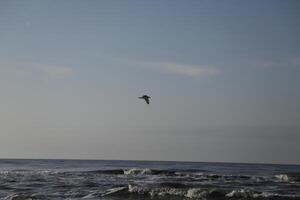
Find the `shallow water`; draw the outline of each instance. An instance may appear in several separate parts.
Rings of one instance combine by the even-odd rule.
[[[106,200],[133,199],[212,199],[216,200],[227,199],[300,199],[300,165],[273,165],[251,164],[215,163],[170,162],[122,161],[104,161],[70,160],[0,160],[0,198],[17,200],[22,199],[102,199]]]

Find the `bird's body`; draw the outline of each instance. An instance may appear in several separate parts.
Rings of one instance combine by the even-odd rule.
[[[149,100],[151,97],[147,95],[143,95],[143,96],[137,98],[142,99],[144,99],[148,105],[150,102],[150,100]]]

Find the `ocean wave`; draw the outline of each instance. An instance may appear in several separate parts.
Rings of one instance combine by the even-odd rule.
[[[151,197],[158,196],[162,197],[163,196],[174,196],[187,197],[191,197],[196,195],[196,191],[192,189],[188,188],[184,188],[164,187],[157,187],[149,186],[133,185],[129,184],[128,186],[124,187],[111,188],[104,192],[102,196],[112,196],[133,195],[143,195]]]
[[[272,176],[241,175],[237,174],[233,175],[227,174],[207,173],[200,170],[166,170],[146,168],[131,168],[127,169],[106,169],[87,171],[73,171],[51,170],[41,170],[37,171],[25,170],[0,170],[0,178],[14,178],[26,176],[31,176],[30,179],[32,182],[32,179],[38,181],[48,177],[49,176],[67,176],[65,177],[83,176],[90,175],[88,176],[101,175],[112,175],[112,177],[115,175],[122,175],[134,178],[136,176],[140,177],[142,176],[146,177],[153,176],[153,178],[161,178],[165,177],[174,178],[180,178],[180,180],[197,181],[209,181],[228,182],[245,183],[249,184],[279,182],[288,182],[292,183],[296,182],[300,182],[300,173],[291,173],[279,174]]]
[[[289,176],[285,174],[278,174],[280,175],[275,175],[275,178],[280,181],[285,182],[289,182],[290,180]]]
[[[233,198],[252,199],[252,198],[257,199],[278,199],[291,200],[295,200],[295,199],[299,200],[300,198],[300,196],[297,195],[281,194],[269,192],[256,192],[249,189],[235,189],[225,195],[226,197]]]
[[[103,196],[115,195],[119,194],[129,191],[128,187],[119,187],[115,188],[111,188],[105,191],[106,192],[101,195]]]
[[[182,180],[197,181],[201,181],[205,180],[207,181],[230,182],[253,183],[258,182],[262,183],[263,182],[274,182],[274,178],[271,176],[265,176],[243,175],[239,175],[221,174],[209,173],[199,170],[165,170],[145,168],[131,168],[127,169],[121,169],[103,170],[99,170],[84,172],[85,173],[93,174],[114,175],[124,175],[129,177],[133,177],[138,176],[138,177],[145,176],[145,177],[154,176],[157,178],[161,178],[165,177],[170,178],[179,178]]]
[[[243,189],[236,189],[238,190],[233,190],[230,192],[226,194],[226,197],[244,198],[249,198],[253,197],[253,192],[251,190]]]
[[[124,170],[122,169],[110,169],[108,170],[100,170],[86,171],[82,172],[84,173],[99,174],[115,175],[120,175],[124,174]]]
[[[294,172],[292,173],[281,174],[275,175],[275,177],[276,179],[283,182],[300,182],[300,173],[296,173]]]
[[[147,168],[143,169],[134,168],[127,170],[124,170],[124,174],[127,175],[152,175],[153,173],[151,169]]]
[[[180,175],[180,174],[179,170],[178,172],[174,170],[164,170],[145,168],[132,168],[128,169],[117,169],[101,170],[97,170],[85,172],[83,173],[93,173],[98,174],[117,175],[128,175],[132,176],[139,175],[164,175],[169,176],[176,175]]]
[[[200,170],[166,170],[146,168],[131,168],[127,169],[106,169],[87,171],[68,171],[42,170],[38,171],[22,170],[14,171],[16,170],[4,170],[0,171],[0,177],[11,178],[26,176],[33,176],[29,179],[35,178],[33,180],[41,178],[43,179],[49,176],[64,176],[68,177],[81,176],[108,175],[112,177],[117,176],[128,176],[128,178],[140,177],[144,176],[146,178],[152,176],[155,178],[180,178],[180,180],[197,181],[213,181],[224,182],[249,183],[253,184],[267,182],[294,182],[300,181],[300,173],[294,173],[280,174],[272,176],[237,175],[223,174],[208,173]]]
[[[3,199],[6,200],[29,200],[42,199],[35,196],[36,195],[21,194],[12,194],[7,196]]]
[[[7,175],[76,175],[89,174],[118,175],[137,176],[146,175],[144,176],[151,175],[171,176],[180,177],[204,178],[211,179],[238,179],[245,180],[252,179],[252,176],[242,175],[230,175],[220,174],[208,173],[202,170],[193,170],[195,169],[187,170],[163,170],[159,169],[141,168],[131,168],[127,169],[104,169],[88,171],[66,171],[58,170],[60,171],[50,170],[42,170],[38,171],[24,170],[4,170],[0,171],[0,176]],[[278,179],[282,175],[278,175]]]
[[[109,189],[102,194],[102,196],[120,196],[120,197],[128,195],[143,195],[151,197],[160,197],[171,196],[169,197],[175,196],[183,198],[196,199],[218,198],[227,199],[267,199],[271,198],[282,199],[299,199],[300,196],[290,195],[286,195],[274,193],[262,192],[256,192],[249,189],[242,189],[226,190],[219,188],[203,188],[199,187],[189,188],[160,187],[143,186],[137,185],[133,185],[129,184],[128,186],[113,188]]]
[[[173,176],[203,176],[206,171],[202,170],[197,170],[193,169],[187,170],[163,170],[159,169],[141,168],[131,168],[127,169],[114,169],[102,170],[98,170],[83,172],[84,173],[106,174],[109,175],[125,175],[134,176],[139,175],[137,176],[144,175],[154,175]]]
[[[165,187],[178,188],[186,188],[190,187],[189,185],[177,182],[162,182],[158,185],[161,187]]]
[[[1,170],[0,172],[0,176],[3,175],[48,175],[55,174],[66,173],[61,171],[47,170],[41,170],[37,171],[31,170]]]

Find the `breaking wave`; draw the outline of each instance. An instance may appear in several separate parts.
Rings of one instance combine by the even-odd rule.
[[[300,182],[300,173],[289,173],[285,174],[281,174],[275,175],[275,178],[280,181],[285,182]]]
[[[174,176],[178,176],[195,175],[201,175],[203,174],[203,170],[162,170],[158,169],[142,168],[132,168],[128,169],[118,169],[98,170],[85,172],[88,173],[104,174],[111,175],[128,175],[132,176],[137,175],[157,175]]]
[[[101,197],[110,196],[115,196],[138,195],[142,195],[146,197],[164,197],[168,196],[172,197],[179,197],[193,199],[205,199],[209,198],[212,199],[216,198],[229,199],[250,199],[254,198],[265,199],[273,198],[282,199],[299,199],[300,196],[290,195],[286,195],[273,193],[263,192],[256,192],[249,189],[241,189],[227,190],[219,188],[202,188],[198,187],[192,188],[181,187],[183,188],[165,187],[142,186],[136,185],[130,185],[114,188],[109,189],[102,194]]]

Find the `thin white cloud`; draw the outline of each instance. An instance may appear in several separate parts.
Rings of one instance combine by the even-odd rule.
[[[65,66],[60,65],[56,65],[38,64],[34,64],[33,66],[35,69],[40,71],[40,72],[53,77],[64,77],[69,75],[73,73],[74,72],[73,68]]]
[[[295,57],[297,58],[292,58],[284,60],[277,61],[269,60],[261,60],[253,62],[253,65],[260,68],[275,68],[292,67],[300,67],[300,58],[299,58]]]
[[[144,67],[150,68],[161,71],[167,73],[181,75],[187,76],[191,77],[196,78],[204,76],[208,76],[217,74],[221,71],[220,70],[216,68],[211,66],[199,65],[193,65],[183,64],[168,62],[138,62],[140,61],[136,62],[135,63]]]
[[[0,69],[1,69],[3,73],[7,73],[24,76],[37,76],[41,77],[41,76],[45,77],[54,78],[62,78],[70,75],[74,73],[74,69],[70,67],[61,65],[53,65],[36,63],[18,62],[11,62],[9,63],[0,63]]]
[[[296,58],[291,59],[291,64],[292,62],[293,66],[300,67],[300,57]]]
[[[262,68],[270,68],[274,67],[278,65],[279,64],[273,61],[265,60],[262,61],[256,61],[254,64],[254,65],[259,67]]]

